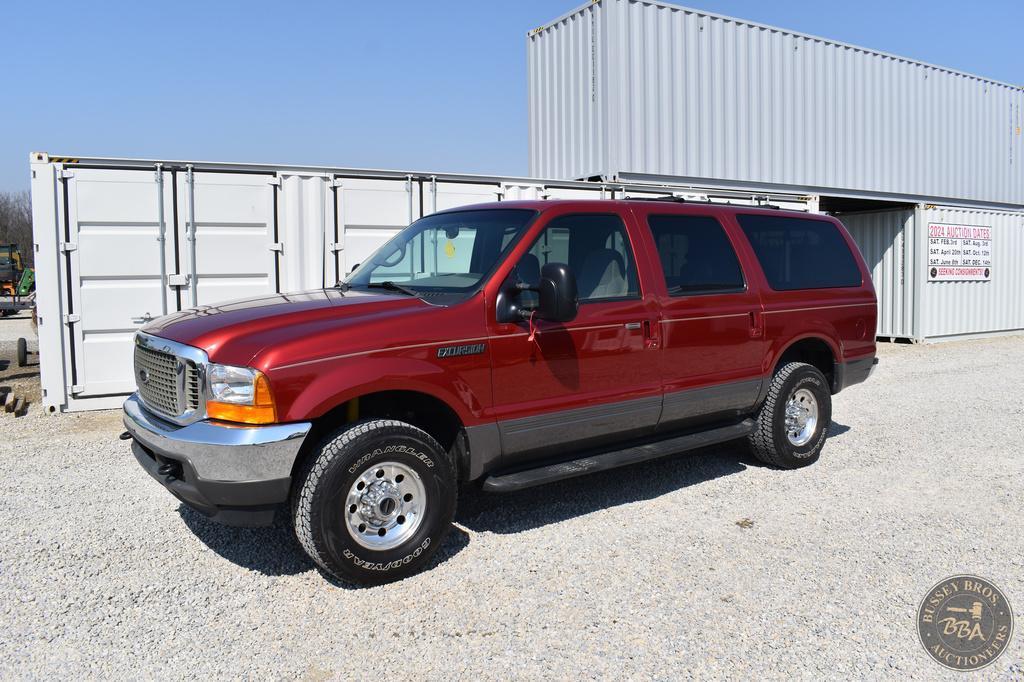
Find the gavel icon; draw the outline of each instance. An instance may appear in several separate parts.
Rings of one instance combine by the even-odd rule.
[[[970,609],[959,607],[947,607],[947,611],[959,613],[969,613],[974,620],[980,620],[982,615],[982,610],[983,606],[981,602],[974,601]]]

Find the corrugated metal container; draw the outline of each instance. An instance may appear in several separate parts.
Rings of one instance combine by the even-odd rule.
[[[925,208],[920,214],[919,232],[924,252],[923,258],[927,258],[928,224],[939,223],[981,226],[991,228],[992,267],[990,281],[927,281],[927,273],[922,271],[919,281],[923,287],[921,324],[923,336],[929,338],[947,337],[957,335],[977,335],[995,332],[1024,329],[1024,213],[971,210],[939,206]]]
[[[841,214],[836,216],[842,221],[857,243],[868,267],[871,271],[878,301],[877,336],[883,337],[913,339],[917,337],[914,327],[913,300],[916,277],[914,246],[914,233],[915,211],[911,209],[895,209],[893,210]]]
[[[134,331],[151,318],[182,309],[247,296],[331,286],[390,237],[418,217],[448,208],[496,200],[578,198],[605,199],[676,194],[696,199],[748,204],[766,201],[788,208],[809,210],[814,206],[810,197],[742,192],[703,192],[691,186],[548,181],[530,178],[258,164],[54,157],[34,152],[31,157],[34,241],[43,406],[50,411],[116,407],[134,387],[131,350]]]
[[[988,211],[929,205],[908,208],[838,215],[858,244],[872,275],[878,298],[878,336],[923,341],[1024,330],[1024,212]],[[980,227],[991,230],[991,278],[969,281],[938,281],[928,277],[929,227],[934,224]]]
[[[1024,89],[873,50],[659,2],[635,0],[594,1],[537,30],[528,36],[530,174],[545,177],[582,178],[598,175],[623,180],[667,179],[735,187],[744,186],[858,196],[960,204],[971,202],[1008,208],[1024,204],[1024,138],[1021,133]]]

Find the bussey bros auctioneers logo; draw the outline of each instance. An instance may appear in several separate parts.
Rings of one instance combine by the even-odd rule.
[[[1006,649],[1013,632],[1012,610],[1004,594],[989,581],[976,576],[961,575],[948,578],[933,587],[922,602],[918,610],[917,625],[921,641],[928,654],[939,663],[954,670],[965,671],[980,669],[991,663]]]

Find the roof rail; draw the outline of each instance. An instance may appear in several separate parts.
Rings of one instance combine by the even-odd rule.
[[[621,200],[632,201],[648,201],[657,202],[680,203],[703,204],[716,204],[709,199],[700,199],[688,198],[683,196],[669,195],[656,197],[645,196],[641,197],[624,196]]]
[[[655,197],[636,197],[624,196],[621,200],[634,201],[646,201],[676,203],[705,204],[728,206],[738,206],[731,201],[714,201],[711,199],[694,199],[681,196],[670,195]],[[760,208],[778,210],[787,210],[780,206],[768,203],[757,203],[750,206],[750,208]],[[767,198],[755,196],[753,199],[759,201]]]
[[[687,203],[687,198],[670,195],[655,197],[636,197],[624,196],[622,200],[639,201],[653,201],[664,202]]]

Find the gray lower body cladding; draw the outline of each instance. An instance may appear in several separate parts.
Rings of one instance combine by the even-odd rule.
[[[566,453],[631,439],[648,437],[662,430],[689,428],[707,422],[745,416],[754,410],[759,400],[763,382],[761,378],[757,378],[653,396],[573,409],[470,427],[466,430],[470,449],[466,479],[473,480],[496,470],[523,466],[534,460],[542,460]]]
[[[662,407],[661,395],[620,402],[609,403],[498,422],[503,454],[503,465],[507,465],[510,459],[520,454],[557,449],[571,444],[573,448],[585,447],[600,440],[653,432],[658,422]]]
[[[877,357],[871,356],[848,361],[835,363],[833,383],[833,393],[837,393],[842,390],[856,384],[866,381],[878,366],[879,361]]]

